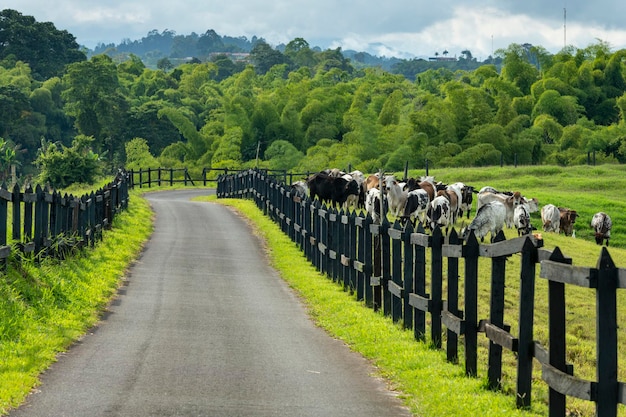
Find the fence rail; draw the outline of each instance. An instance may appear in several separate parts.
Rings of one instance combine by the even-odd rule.
[[[128,206],[128,178],[125,173],[120,173],[114,180],[101,189],[79,197],[65,194],[37,185],[34,190],[29,184],[22,192],[17,184],[10,191],[5,184],[0,185],[0,260],[5,264],[13,249],[13,245],[24,253],[33,253],[39,256],[49,255],[63,257],[69,249],[86,245],[93,245],[100,236],[103,228],[109,227],[116,213]],[[12,237],[9,241],[9,231]]]
[[[186,186],[193,186],[202,184],[203,186],[216,185],[220,176],[237,174],[248,170],[231,169],[227,168],[203,168],[201,174],[194,179],[188,168],[150,168],[134,170],[129,170],[129,179],[131,184],[131,188],[136,187],[140,188],[158,186],[172,186],[175,184],[182,184]],[[294,182],[294,178],[299,179],[308,177],[310,173],[292,173],[285,170],[262,170],[268,175],[278,179],[282,179],[283,183],[290,184]]]
[[[477,377],[479,333],[488,338],[487,379],[490,388],[499,390],[502,378],[503,351],[515,352],[517,360],[516,385],[516,403],[519,408],[530,406],[532,399],[533,362],[537,361],[541,368],[541,377],[549,387],[549,416],[566,416],[566,398],[573,397],[594,402],[597,417],[617,416],[618,404],[626,404],[626,384],[618,381],[617,290],[626,287],[626,271],[615,266],[606,248],[602,251],[596,268],[573,267],[571,258],[565,257],[557,246],[553,252],[543,248],[543,241],[531,235],[506,241],[501,231],[492,244],[480,244],[472,233],[466,241],[461,240],[454,230],[446,237],[438,227],[429,234],[420,226],[414,231],[410,223],[404,228],[397,222],[390,224],[385,217],[381,224],[374,224],[369,216],[361,217],[352,212],[339,211],[293,193],[290,188],[265,172],[250,170],[218,177],[217,198],[250,198],[302,249],[313,265],[373,308],[378,309],[413,332],[416,340],[427,340],[440,349],[445,339],[447,360],[457,363],[459,349],[464,349],[465,374]],[[597,365],[595,382],[577,378],[572,365],[567,363],[566,334],[565,289],[568,284],[595,290],[597,308],[596,323]],[[520,255],[519,313],[517,319],[517,334],[511,334],[511,326],[504,322],[506,259],[515,253]],[[534,339],[534,314],[537,277],[548,281],[549,315],[549,350]],[[478,317],[478,258],[491,259],[491,292],[487,318]],[[458,262],[463,259],[464,271],[460,274]],[[444,262],[448,273],[444,279]],[[445,279],[447,294],[443,293]],[[430,336],[426,331],[430,322]]]

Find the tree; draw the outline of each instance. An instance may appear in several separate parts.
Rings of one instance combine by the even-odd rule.
[[[92,151],[91,144],[95,138],[82,135],[77,135],[74,140],[71,147],[66,147],[62,145],[53,143],[49,143],[43,140],[36,163],[41,169],[40,176],[40,180],[47,183],[56,188],[65,188],[75,183],[89,184],[93,184],[95,180],[101,173],[101,166],[98,155]]]
[[[126,143],[125,147],[126,155],[126,161],[125,168],[130,169],[150,168],[154,168],[159,165],[155,157],[151,154],[146,140],[142,138],[137,137]]]
[[[116,66],[107,55],[96,55],[89,60],[69,65],[67,74],[62,78],[66,88],[63,92],[63,97],[66,101],[65,110],[67,114],[75,118],[75,124],[79,132],[83,135],[93,137],[95,146],[99,153],[106,151],[113,157],[116,153],[124,151],[121,136],[126,118],[128,108],[128,104],[121,92]]]
[[[287,170],[292,169],[298,165],[302,158],[304,158],[304,154],[293,145],[287,141],[283,140],[276,140],[267,148],[264,155],[264,159],[269,162],[269,169],[280,170]]]
[[[166,57],[162,58],[157,61],[157,68],[165,72],[171,70],[174,66],[170,60]]]
[[[253,63],[258,74],[264,74],[270,70],[275,65],[287,63],[287,59],[280,51],[273,49],[270,45],[263,41],[259,41],[250,52],[250,58]]]
[[[84,61],[87,57],[79,48],[74,36],[66,31],[58,31],[51,22],[36,22],[32,16],[26,16],[12,9],[5,9],[0,12],[0,61],[12,55],[18,60],[28,63],[33,71],[33,77],[38,80],[44,80],[53,76],[60,76],[67,64]]]

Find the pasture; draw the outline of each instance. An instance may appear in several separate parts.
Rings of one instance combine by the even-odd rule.
[[[626,165],[602,165],[600,166],[577,166],[573,167],[539,166],[507,167],[430,169],[429,173],[438,181],[449,183],[460,181],[473,186],[477,190],[484,186],[491,186],[502,191],[519,191],[527,198],[537,197],[540,206],[550,203],[556,206],[567,207],[577,211],[579,215],[575,225],[576,239],[593,242],[593,234],[590,224],[593,215],[599,211],[606,211],[613,220],[610,247],[626,248]],[[532,213],[531,218],[532,224],[542,233],[540,213]],[[543,233],[547,248],[552,245],[554,234]],[[424,171],[409,171],[409,176],[417,176],[424,175]],[[575,265],[580,259],[574,259]],[[614,259],[619,266],[619,259]],[[401,177],[403,173],[396,173]],[[561,242],[558,238],[554,242]]]

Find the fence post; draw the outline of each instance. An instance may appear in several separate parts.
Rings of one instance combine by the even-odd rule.
[[[373,271],[372,235],[370,231],[370,226],[372,222],[371,216],[367,215],[366,216],[362,223],[360,239],[360,246],[363,251],[360,260],[364,263],[363,280],[364,299],[367,306],[372,307],[373,305],[373,293],[371,283],[371,279]]]
[[[402,291],[403,284],[402,255],[402,232],[400,223],[396,220],[393,225],[388,231],[391,238],[391,283],[388,284],[388,288],[393,285],[395,292],[390,290],[392,320],[395,322],[399,321],[402,317],[403,292]]]
[[[413,290],[415,294],[425,299],[429,299],[426,293],[426,247],[421,245],[414,245],[414,253]],[[414,314],[413,318],[414,326],[414,338],[417,340],[424,341],[426,334],[426,319],[427,311],[417,308],[413,308]],[[425,230],[420,222],[415,232],[425,236]],[[432,241],[430,237],[427,238]]]
[[[465,280],[464,301],[465,307],[464,311],[465,323],[465,373],[469,376],[476,376],[477,372],[477,332],[478,318],[477,307],[478,285],[478,268],[479,250],[480,246],[472,230],[463,249],[463,254],[465,261]]]
[[[358,233],[356,225],[356,212],[348,210],[348,216],[349,228],[348,226],[349,234],[349,248],[348,252],[349,262],[348,269],[349,285],[349,289],[351,293],[355,292],[357,289],[357,271],[354,267],[354,262],[357,257],[357,247],[358,243],[357,239]]]
[[[447,296],[447,308],[448,312],[458,317],[461,315],[458,308],[459,300],[459,270],[458,266],[459,262],[457,257],[448,257]],[[447,341],[446,348],[447,360],[452,363],[458,363],[458,337],[457,333],[449,329],[447,331]],[[457,245],[461,243],[455,228],[450,233],[448,241],[449,245]]]
[[[21,238],[21,226],[20,193],[20,189],[19,185],[15,184],[13,188],[12,197],[12,239],[17,242],[20,242]]]
[[[411,243],[411,236],[413,229],[411,221],[408,220],[402,235],[402,240],[404,244],[403,278],[402,283],[404,289],[403,296],[403,327],[406,329],[413,329],[413,316],[414,312],[412,307],[409,302],[410,294],[413,293],[413,281],[414,247]]]
[[[549,364],[562,372],[567,373],[566,350],[566,316],[565,293],[565,283],[552,280],[548,280],[549,302]],[[560,393],[552,388],[549,388],[549,413],[550,417],[565,417],[566,413],[566,395]],[[572,259],[564,257],[559,247],[555,247],[548,260],[563,263],[572,264]]]
[[[518,360],[517,379],[517,406],[520,408],[525,407],[529,407],[531,403],[532,375],[534,343],[533,339],[534,319],[534,308],[535,274],[537,255],[537,251],[530,238],[527,238],[521,251],[520,296],[519,325]]]
[[[491,278],[490,315],[489,322],[500,329],[504,329],[505,286],[505,280],[507,256],[492,257]],[[502,346],[490,340],[489,343],[488,366],[488,388],[496,390],[501,388],[502,370]],[[498,242],[506,240],[501,230],[495,237],[494,242]]]
[[[381,257],[382,273],[380,283],[382,294],[383,314],[387,316],[391,315],[391,295],[388,289],[388,283],[391,272],[391,259],[390,240],[388,232],[390,227],[387,217],[383,216],[380,229],[380,234],[382,245],[382,259]]]
[[[442,246],[444,241],[444,237],[440,227],[436,227],[433,231],[432,235],[431,258],[431,341],[436,348],[441,348],[442,340],[442,325],[441,314],[443,309],[442,268],[443,264],[442,259]]]
[[[617,416],[618,393],[618,384],[617,375],[618,363],[617,312],[616,290],[618,279],[618,271],[606,248],[603,247],[597,266],[596,319],[597,343],[596,347],[597,363],[597,384],[596,417],[612,417]]]

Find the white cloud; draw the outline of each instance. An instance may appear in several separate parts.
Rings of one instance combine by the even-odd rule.
[[[523,2],[504,2],[493,0],[480,0],[470,3],[452,0],[427,1],[413,0],[398,0],[391,2],[356,0],[350,2],[295,0],[218,2],[214,0],[188,0],[181,2],[158,0],[110,0],[104,3],[91,0],[60,0],[51,8],[42,0],[3,0],[3,8],[12,8],[41,21],[52,21],[58,29],[67,30],[77,37],[78,42],[92,48],[99,42],[118,43],[125,39],[140,39],[153,30],[170,30],[180,34],[203,33],[212,28],[220,35],[262,37],[275,46],[301,36],[314,46],[357,50],[379,55],[409,58],[415,56],[425,57],[444,50],[458,56],[462,50],[469,49],[476,58],[485,58],[499,48],[506,48],[512,43],[528,43],[541,46],[552,52],[558,52],[563,46],[563,4],[546,3],[540,0],[527,0]],[[595,3],[567,0],[567,43],[579,47],[585,47],[601,39],[617,49],[626,47],[626,25],[622,24],[621,3],[614,0],[600,0]]]

